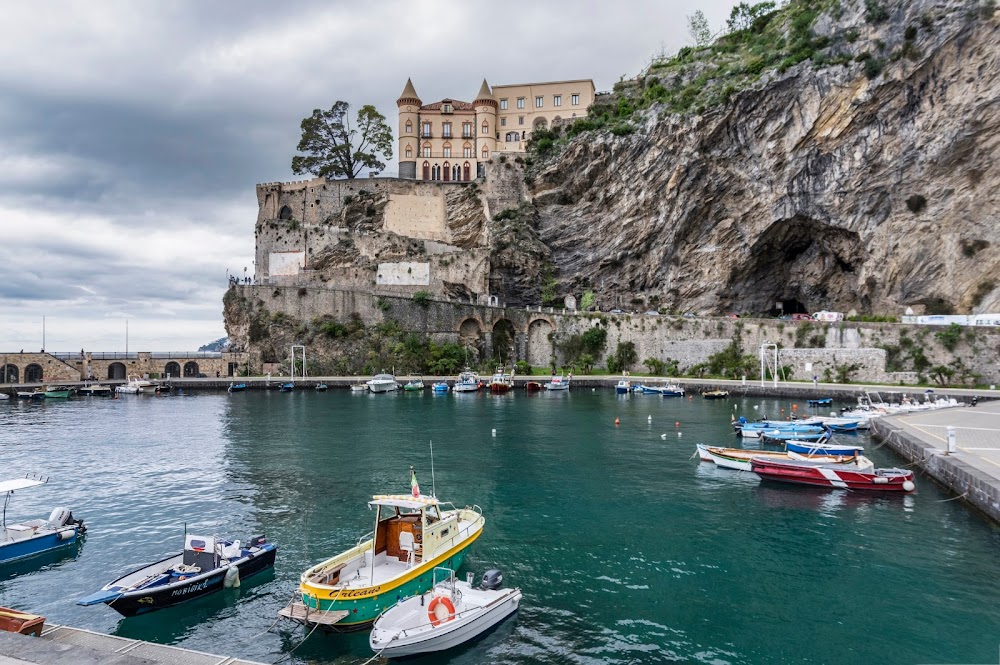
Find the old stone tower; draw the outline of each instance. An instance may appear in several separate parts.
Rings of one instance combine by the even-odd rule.
[[[409,77],[397,103],[399,113],[398,128],[399,177],[407,179],[416,179],[416,158],[419,152],[418,141],[419,110],[421,102]]]

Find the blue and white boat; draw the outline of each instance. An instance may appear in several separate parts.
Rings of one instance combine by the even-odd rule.
[[[808,399],[806,403],[810,406],[825,406],[832,405],[833,399],[831,398],[823,398],[819,399]]]
[[[281,385],[278,392],[290,392],[294,390],[295,384],[290,382]]]
[[[622,379],[617,383],[616,388],[616,394],[626,394],[632,391],[632,385],[630,380],[626,379]]]
[[[789,431],[783,430],[765,430],[760,433],[760,438],[766,442],[783,442],[793,441],[816,442],[823,442],[829,438],[829,432],[824,430],[817,432]],[[828,453],[832,455],[837,453]]]
[[[432,391],[435,393],[441,394],[449,392],[450,388],[448,382],[436,382],[432,384]]]
[[[454,385],[454,392],[478,392],[482,385],[479,377],[477,373],[473,372],[470,368],[466,367],[459,375],[458,379]]]
[[[553,376],[550,381],[544,384],[544,388],[549,391],[554,391],[569,390],[570,386],[571,376],[567,378],[560,375],[558,376]]]
[[[54,509],[47,520],[37,519],[23,521],[7,525],[6,514],[11,497],[15,491],[45,484],[48,479],[36,476],[27,477],[4,481],[0,481],[0,494],[4,494],[3,516],[0,525],[0,564],[2,564],[58,549],[76,543],[80,535],[85,532],[83,521],[74,519],[70,510],[63,507]]]
[[[832,455],[860,455],[865,449],[861,446],[853,445],[835,444],[820,442],[811,442],[796,440],[790,440],[785,442],[786,451],[810,456],[821,455],[825,456]]]
[[[248,388],[246,383],[231,383],[227,390],[229,393],[240,392],[244,391]]]

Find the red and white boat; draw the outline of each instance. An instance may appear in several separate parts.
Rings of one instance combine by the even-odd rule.
[[[496,372],[491,378],[489,386],[491,392],[496,394],[508,392],[514,385],[513,370],[509,375],[505,372],[505,368],[501,366],[497,368]]]
[[[911,492],[915,489],[912,471],[896,468],[863,470],[840,465],[818,465],[807,461],[787,460],[775,460],[755,457],[751,459],[751,470],[764,480],[831,488],[870,491]]]

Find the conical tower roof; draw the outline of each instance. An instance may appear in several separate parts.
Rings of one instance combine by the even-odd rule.
[[[484,78],[480,89],[474,101],[488,100],[496,103],[496,99],[493,95],[487,82],[485,78]]]
[[[417,94],[410,78],[408,78],[403,90],[397,102],[401,102],[404,100],[415,100],[419,105],[420,99]]]

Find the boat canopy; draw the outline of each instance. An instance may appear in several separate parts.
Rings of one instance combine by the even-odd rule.
[[[45,484],[45,480],[30,478],[21,478],[12,480],[0,481],[0,494]]]
[[[422,495],[418,497],[414,497],[411,495],[374,495],[368,506],[385,506],[409,509],[414,510],[421,510],[439,504],[436,498]]]

